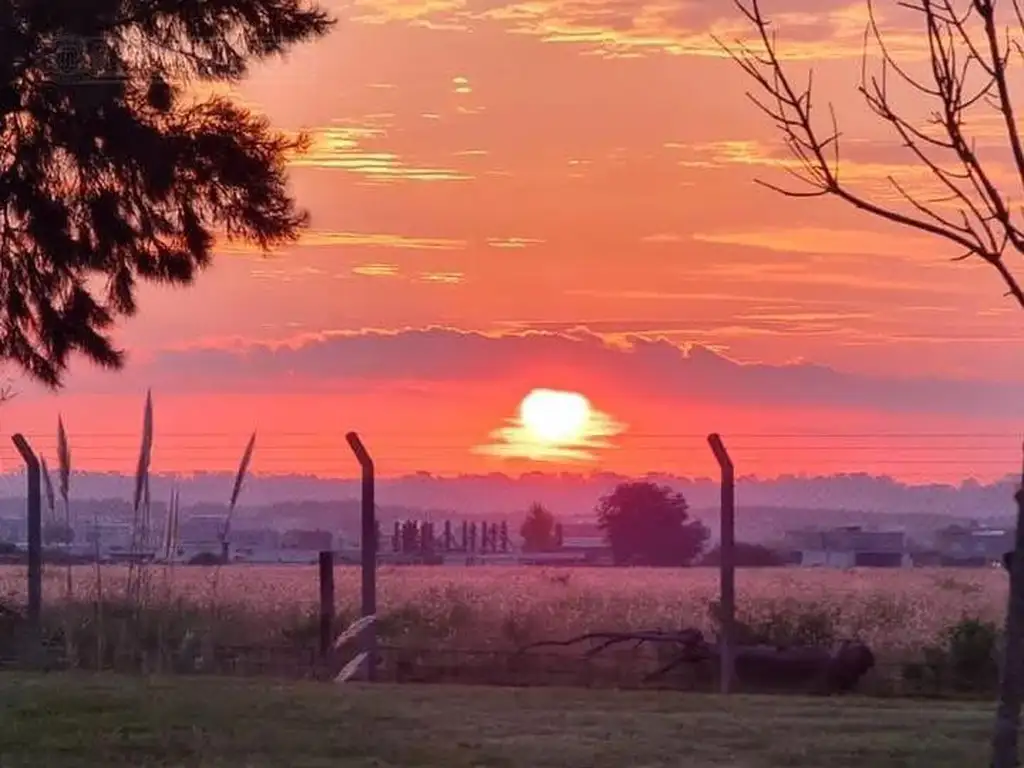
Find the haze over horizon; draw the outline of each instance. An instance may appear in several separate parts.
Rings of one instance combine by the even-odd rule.
[[[1024,417],[1020,316],[985,265],[951,262],[943,244],[881,223],[835,201],[790,201],[754,184],[753,177],[780,178],[787,156],[774,131],[744,98],[745,77],[711,42],[710,31],[731,39],[743,28],[731,3],[622,6],[605,0],[411,3],[389,0],[331,1],[340,24],[328,38],[260,68],[234,94],[283,129],[310,131],[313,148],[289,169],[297,200],[311,211],[312,227],[297,244],[266,259],[240,244],[222,244],[216,264],[189,291],[142,287],[139,314],[118,333],[130,359],[122,374],[75,365],[59,395],[16,381],[20,395],[0,410],[5,433],[24,432],[53,464],[57,414],[64,416],[77,470],[132,471],[146,388],[155,392],[154,472],[232,471],[250,432],[259,431],[252,472],[349,476],[355,469],[343,433],[356,429],[370,446],[382,475],[608,471],[714,477],[706,433],[721,432],[743,476],[885,474],[909,483],[992,481],[1018,470]],[[855,90],[864,24],[863,3],[785,0],[770,5],[784,44],[800,55],[835,102],[845,129],[845,174],[876,192],[893,173],[913,186],[921,170],[884,128],[865,118]],[[914,59],[924,43],[896,8],[882,19],[895,49]],[[549,398],[524,422],[522,400],[536,389],[578,394],[588,401],[575,423],[562,418],[571,401]],[[0,444],[0,471],[19,465],[11,445]]]
[[[907,484],[886,476],[836,475],[819,477],[737,478],[737,504],[740,511],[752,508],[782,508],[794,510],[947,516],[981,520],[1010,517],[1014,509],[1013,494],[1020,478],[1012,475],[992,484],[968,480],[958,484]],[[377,482],[377,505],[470,515],[521,516],[531,504],[538,501],[560,515],[582,518],[592,517],[596,501],[628,477],[612,473],[531,473],[513,477],[499,473],[442,477],[424,473],[380,478]],[[241,508],[318,503],[352,502],[360,497],[359,478],[256,474],[247,478],[239,502]],[[206,472],[188,476],[153,473],[150,478],[153,503],[163,505],[174,488],[186,508],[196,505],[226,505],[234,480],[233,472]],[[135,489],[132,474],[79,472],[71,477],[71,498],[78,501],[118,499],[130,503]],[[686,478],[665,474],[641,476],[680,491],[694,510],[717,510],[720,487],[717,478]],[[25,499],[24,473],[0,472],[0,499]],[[755,522],[742,515],[744,524]]]

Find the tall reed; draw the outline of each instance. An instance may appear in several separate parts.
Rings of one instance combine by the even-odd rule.
[[[225,521],[220,532],[221,555],[215,568],[212,586],[213,595],[215,599],[221,569],[228,559],[230,527],[237,504],[253,455],[257,433],[254,431],[251,436],[242,455],[233,486]]]
[[[251,436],[242,455],[233,486],[228,510],[222,532],[222,543],[227,540],[233,516],[254,450],[256,437],[256,432],[254,431]]]
[[[153,411],[151,390],[147,390],[143,419],[143,431],[135,477],[135,487],[133,501],[133,516],[129,568],[126,590],[126,597],[130,605],[135,603],[141,595],[141,564],[135,561],[140,560],[140,548],[144,543],[139,541],[144,515],[148,515],[149,493],[149,472],[151,459],[153,436]]]
[[[48,464],[44,457],[40,456],[41,473],[47,508],[47,525],[55,532],[60,530],[61,525],[57,518],[55,497],[55,493]],[[61,538],[61,542],[67,551],[73,537],[71,531],[64,527]],[[51,543],[53,536],[49,542],[46,535],[46,527],[44,527],[44,544]],[[70,586],[66,586],[66,598],[71,599]],[[70,572],[70,558],[66,566]],[[67,578],[70,579],[70,573]]]
[[[47,524],[55,527],[58,523],[56,511],[55,492],[53,486],[49,467],[44,456],[40,456],[41,473],[45,495],[47,510]],[[47,543],[45,527],[44,526],[43,539],[44,546]]]
[[[168,505],[163,538],[161,545],[161,557],[165,563],[171,563],[176,554],[177,542],[178,490],[172,486]]]

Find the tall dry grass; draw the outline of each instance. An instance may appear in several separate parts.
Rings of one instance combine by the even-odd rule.
[[[539,639],[560,638],[595,630],[669,629],[693,625],[713,634],[712,607],[717,596],[717,572],[712,569],[663,570],[649,569],[547,569],[531,567],[381,567],[379,576],[380,632],[384,643],[441,648],[510,649]],[[739,619],[778,641],[860,638],[890,660],[916,655],[964,617],[999,622],[1005,609],[1006,578],[1000,571],[939,569],[830,571],[795,569],[740,570],[737,577]],[[125,643],[115,633],[134,631],[139,637],[164,637],[173,646],[175,633],[187,631],[213,645],[315,643],[318,590],[315,566],[299,566],[233,566],[222,570],[217,599],[211,595],[210,568],[181,567],[135,607],[136,627],[129,631],[124,606],[107,601],[107,613],[118,616],[105,631],[109,643]],[[46,572],[44,612],[56,623],[69,622],[67,631],[81,638],[96,630],[80,624],[83,606],[96,599],[82,579],[72,600],[63,599],[52,572]],[[342,567],[335,572],[339,621],[351,621],[359,615],[359,568]],[[0,595],[24,600],[24,567],[0,567]],[[105,584],[124,584],[127,568],[103,567]]]
[[[224,607],[216,597],[220,566],[215,569],[206,607],[201,609],[175,594],[174,554],[177,546],[180,497],[177,489],[172,489],[163,544],[163,582],[158,588],[153,585],[152,565],[147,558],[137,557],[149,551],[153,536],[150,474],[154,445],[154,411],[152,390],[146,392],[140,446],[134,478],[133,507],[129,564],[123,568],[101,566],[98,513],[93,522],[96,539],[91,582],[74,579],[75,568],[67,564],[63,595],[48,595],[48,616],[56,623],[51,627],[64,641],[69,656],[82,656],[85,649],[82,641],[86,634],[94,641],[87,650],[99,666],[105,664],[111,650],[133,645],[132,637],[145,638],[155,626],[157,637],[165,638],[164,619],[169,619],[178,627],[188,627],[189,636],[207,635],[216,640],[224,633],[203,626],[212,616],[224,613]],[[60,496],[64,506],[65,526],[71,527],[70,488],[72,468],[69,440],[62,417],[58,416],[57,445]],[[253,455],[256,436],[254,431],[244,450],[231,492],[229,508],[221,535],[222,547],[226,547],[231,522]],[[54,485],[44,460],[43,472],[50,517],[56,517]],[[17,596],[9,593],[8,601]]]
[[[229,557],[230,528],[241,491],[250,466],[255,446],[256,433],[254,430],[242,454],[233,484],[226,516],[220,532],[221,558],[214,570],[212,584],[212,594],[214,603],[217,603],[217,592],[219,584],[221,569]]]
[[[130,550],[132,557],[129,567],[126,589],[126,600],[130,603],[137,602],[143,597],[143,593],[148,583],[146,578],[147,572],[144,565],[135,560],[148,543],[148,533],[147,519],[149,515],[150,498],[149,489],[149,472],[152,454],[153,436],[153,407],[151,390],[147,390],[143,416],[142,434],[134,481],[133,514]]]

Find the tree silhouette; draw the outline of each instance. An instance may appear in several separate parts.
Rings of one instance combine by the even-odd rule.
[[[308,141],[273,131],[267,121],[223,97],[191,98],[195,83],[235,83],[244,77],[252,63],[285,52],[295,44],[324,35],[334,22],[320,9],[297,0],[0,0],[0,357],[51,388],[60,386],[71,355],[78,352],[97,365],[115,369],[123,366],[124,353],[114,346],[110,332],[116,320],[136,313],[136,291],[139,281],[187,286],[211,261],[215,236],[251,241],[264,249],[295,239],[306,218],[286,191],[285,161]]]
[[[557,527],[555,518],[551,512],[540,503],[533,503],[528,510],[524,521],[520,529],[520,534],[524,540],[523,549],[528,552],[547,552],[557,549]]]
[[[688,513],[688,504],[682,495],[668,487],[650,482],[637,481],[620,484],[609,494],[601,498],[596,509],[599,525],[612,549],[613,558],[617,564],[668,566],[689,565],[701,553],[709,537],[709,530],[699,521],[690,521]]]
[[[797,86],[779,57],[775,38],[757,0],[736,0],[736,5],[752,25],[759,39],[757,51],[741,44],[725,48],[753,80],[760,95],[750,97],[778,127],[797,167],[788,169],[805,187],[798,191],[760,182],[785,195],[801,198],[833,196],[865,212],[957,246],[960,259],[977,258],[994,269],[1010,297],[1024,309],[1019,260],[1011,263],[1004,257],[1024,254],[1024,213],[1009,189],[1000,189],[998,173],[1006,155],[1015,193],[1024,181],[1024,137],[1018,115],[1019,84],[1012,83],[1012,73],[1024,47],[1024,6],[1017,0],[916,0],[898,5],[919,18],[926,57],[924,77],[914,76],[907,65],[898,61],[881,31],[869,0],[866,42],[873,42],[881,56],[881,70],[869,76],[865,60],[859,91],[871,113],[892,130],[893,137],[931,179],[931,191],[911,191],[891,175],[888,180],[898,204],[872,199],[840,178],[840,131],[833,110],[829,109],[825,126],[812,117],[812,81]],[[992,748],[992,767],[1017,766],[1018,736],[1024,688],[1024,572],[1011,572],[1001,693]],[[986,118],[997,127],[996,147],[980,128]],[[1024,526],[1024,498],[1018,498],[1018,526]],[[925,104],[928,121],[916,119]],[[899,92],[907,101],[897,104]]]
[[[798,85],[782,62],[775,38],[757,0],[736,0],[736,5],[755,29],[757,49],[739,43],[729,46],[719,42],[755,83],[758,94],[749,96],[776,125],[793,157],[789,171],[802,185],[801,189],[787,189],[763,181],[758,183],[790,197],[805,198],[832,196],[877,217],[955,244],[962,259],[976,258],[992,266],[1014,300],[1024,309],[1024,295],[1016,268],[1005,261],[1006,252],[1024,254],[1024,213],[997,181],[1001,159],[991,162],[991,136],[981,132],[982,120],[994,118],[1012,165],[1012,177],[1024,182],[1024,143],[1014,101],[1020,90],[1010,81],[1011,65],[1024,43],[1024,9],[1014,0],[1003,2],[1004,14],[997,13],[1000,0],[919,0],[898,5],[920,18],[922,40],[929,54],[923,78],[913,75],[908,65],[899,61],[882,33],[869,0],[864,64],[858,90],[869,111],[892,131],[893,138],[930,177],[931,190],[911,189],[891,175],[887,180],[896,203],[873,198],[840,174],[841,134],[833,109],[813,110],[812,79]],[[881,58],[880,70],[869,74],[867,63],[868,44],[874,45]]]

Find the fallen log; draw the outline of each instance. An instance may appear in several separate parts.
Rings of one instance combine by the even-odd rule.
[[[736,679],[741,686],[758,689],[782,689],[819,694],[834,694],[850,692],[875,665],[875,657],[870,648],[862,643],[845,642],[833,649],[817,646],[778,647],[774,646],[739,646],[734,651]],[[707,662],[718,663],[720,652],[717,646],[706,644],[702,648],[688,649],[681,655],[647,677],[647,681],[652,681],[685,664]]]
[[[845,641],[834,648],[818,646],[795,646],[747,645],[734,648],[736,679],[741,686],[757,689],[785,689],[807,693],[832,694],[850,692],[875,665],[875,656],[868,646],[860,642]],[[679,647],[679,653],[667,663],[645,677],[645,682],[652,682],[685,665],[718,664],[721,652],[716,644],[708,643],[698,629],[685,629],[680,631],[605,632],[589,633],[564,640],[549,640],[533,643],[519,649],[519,654],[542,647],[568,647],[588,642],[597,642],[584,653],[584,658],[590,658],[613,645],[632,642],[638,647],[645,643],[674,645]]]

